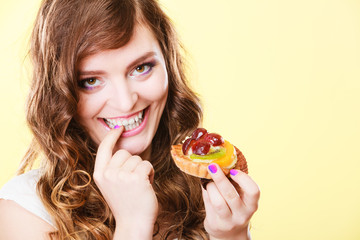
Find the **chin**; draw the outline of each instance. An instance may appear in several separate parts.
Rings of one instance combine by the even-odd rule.
[[[123,138],[125,139],[120,139],[120,140],[116,145],[114,151],[119,151],[117,150],[123,149],[127,151],[132,155],[142,155],[143,152],[150,146],[151,142],[147,143],[143,142],[143,141],[140,143],[136,141],[132,141],[128,138]]]

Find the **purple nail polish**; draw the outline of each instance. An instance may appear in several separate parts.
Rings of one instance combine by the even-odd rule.
[[[113,128],[116,129],[121,128],[119,127],[121,126],[117,125]]]
[[[234,176],[238,174],[238,171],[234,169],[231,169],[230,172],[231,175]]]
[[[213,172],[213,174],[217,172],[217,168],[215,164],[211,164],[208,166],[208,170],[209,169],[212,174]]]

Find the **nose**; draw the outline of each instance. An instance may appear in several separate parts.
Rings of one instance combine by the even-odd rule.
[[[126,81],[116,81],[111,87],[111,92],[108,97],[108,104],[113,108],[125,114],[131,112],[134,108],[138,99],[138,94],[129,83],[125,80]]]

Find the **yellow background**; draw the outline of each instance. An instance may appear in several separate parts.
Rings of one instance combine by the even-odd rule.
[[[252,220],[252,234],[254,239],[325,239],[329,240],[346,239],[360,239],[360,67],[360,1],[356,0],[262,0],[226,0],[222,1],[208,0],[162,0],[164,7],[174,21],[188,50],[194,87],[203,99],[205,114],[204,126],[210,130],[218,132],[242,149],[248,160],[250,173],[261,188],[260,208]],[[30,139],[24,118],[24,101],[28,86],[29,66],[24,60],[28,36],[39,1],[18,0],[14,1],[1,0],[0,21],[1,138],[0,187],[13,175]]]

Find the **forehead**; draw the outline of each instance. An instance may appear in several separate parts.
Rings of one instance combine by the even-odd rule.
[[[87,68],[95,68],[102,65],[107,61],[104,60],[111,58],[117,59],[124,64],[128,63],[148,53],[153,53],[154,56],[158,57],[163,58],[162,52],[158,42],[156,38],[149,28],[143,25],[137,24],[134,29],[133,33],[129,41],[123,46],[119,48],[115,49],[102,50],[92,55],[90,55],[82,59],[79,64],[79,70],[84,70]]]

